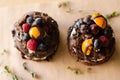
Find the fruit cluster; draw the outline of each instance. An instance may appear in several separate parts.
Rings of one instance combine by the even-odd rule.
[[[45,20],[39,17],[40,18],[34,18],[30,16],[26,18],[26,20],[22,25],[22,29],[23,35],[21,35],[21,39],[27,41],[27,49],[33,51],[37,50],[42,51],[46,50],[47,49],[47,45],[46,44],[48,43],[44,43],[43,39],[44,40],[47,39],[48,36],[47,33],[49,29],[50,28],[46,25]]]
[[[107,24],[107,20],[102,15],[98,13],[94,13],[96,14],[89,15],[84,18],[78,19],[73,26],[74,26],[71,32],[70,38],[71,37],[73,39],[75,39],[79,37],[83,38],[82,39],[81,49],[84,54],[86,55],[90,55],[92,52],[92,51],[96,53],[100,53],[101,52],[101,48],[105,48],[109,46],[110,44],[110,39],[111,41],[113,31],[112,31],[111,27]]]

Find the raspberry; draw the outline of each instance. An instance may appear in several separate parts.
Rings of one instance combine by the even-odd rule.
[[[22,27],[23,31],[27,33],[29,31],[30,27],[31,26],[27,23],[23,24]]]
[[[34,39],[30,39],[27,43],[27,48],[31,50],[36,50],[37,46],[37,41]]]
[[[99,37],[100,41],[104,44],[102,44],[103,47],[107,47],[109,44],[109,39],[105,36],[101,36]]]

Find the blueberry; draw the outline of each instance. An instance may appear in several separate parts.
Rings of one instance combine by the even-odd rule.
[[[106,27],[104,30],[104,35],[108,36],[106,37],[111,37],[112,36],[112,32],[113,32],[111,28],[112,27]]]
[[[28,17],[26,21],[28,24],[33,24],[31,23],[35,20],[31,17]]]
[[[21,39],[27,41],[29,38],[28,34],[26,33],[21,33],[20,36]]]
[[[95,39],[94,42],[94,47],[97,48],[100,46],[100,43],[98,39]]]
[[[91,24],[95,24],[96,23],[92,20],[91,20],[87,22],[87,25],[90,26]]]
[[[42,19],[40,18],[36,18],[35,21],[36,25],[41,25],[42,21]]]
[[[15,30],[12,30],[12,37],[14,37],[16,32]]]
[[[45,44],[41,43],[38,45],[38,46],[37,50],[44,51],[48,48],[47,47]]]
[[[86,33],[85,25],[83,23],[80,28],[80,32],[82,33]]]
[[[43,42],[47,44],[51,43],[50,42],[50,40],[49,36],[45,36],[47,37],[43,38]]]
[[[86,23],[90,20],[91,16],[92,15],[89,15],[87,16],[82,20]]]
[[[78,20],[75,25],[77,26],[75,27],[80,27],[81,24]]]

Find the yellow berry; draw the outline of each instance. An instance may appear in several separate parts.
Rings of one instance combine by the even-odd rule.
[[[29,30],[29,34],[31,38],[33,38],[37,39],[40,35],[40,31],[37,27],[33,27]]]
[[[92,44],[93,44],[92,39],[86,39],[82,44],[82,50],[84,54],[89,55],[90,55],[91,52],[93,47]]]

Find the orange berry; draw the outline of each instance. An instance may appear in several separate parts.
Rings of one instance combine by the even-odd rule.
[[[92,44],[93,44],[92,39],[86,39],[82,44],[82,49],[83,53],[87,54],[85,55],[90,55],[91,52],[93,47]]]
[[[95,23],[101,28],[104,29],[106,27],[107,23],[105,19],[102,15],[98,13],[94,13],[93,15],[92,13],[92,18]]]
[[[37,27],[33,27],[29,30],[29,34],[31,38],[33,38],[37,39],[40,35],[40,31]]]

